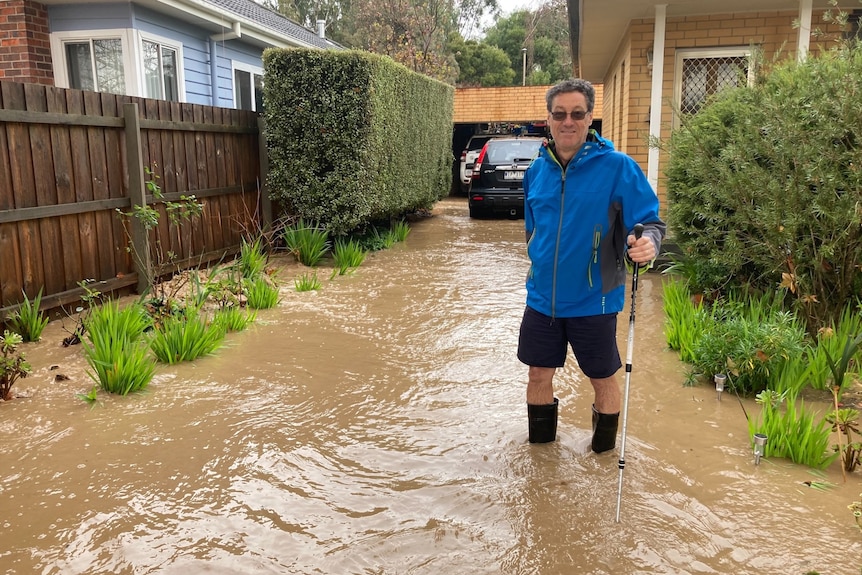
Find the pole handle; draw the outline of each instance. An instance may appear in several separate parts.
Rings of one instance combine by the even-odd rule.
[[[640,223],[636,224],[635,225],[633,231],[634,234],[636,239],[637,239],[641,238],[643,233],[644,227],[644,225]]]

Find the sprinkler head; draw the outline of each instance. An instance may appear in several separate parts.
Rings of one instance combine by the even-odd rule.
[[[755,465],[759,465],[760,459],[764,455],[765,451],[765,446],[767,442],[767,435],[760,433],[756,433],[758,434],[754,434],[754,449]]]
[[[724,388],[727,377],[725,374],[715,374],[714,376],[715,388],[717,393],[717,397],[718,401],[721,401],[721,395],[724,390]]]

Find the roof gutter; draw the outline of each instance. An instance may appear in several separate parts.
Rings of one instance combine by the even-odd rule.
[[[569,31],[570,43],[570,47],[572,58],[572,75],[576,78],[580,77],[580,72],[581,68],[580,61],[580,47],[582,14],[582,0],[567,0],[567,7]]]
[[[270,46],[281,47],[301,47],[315,48],[317,47],[292,37],[290,42],[285,42],[284,36],[275,31],[269,29],[236,14],[212,5],[196,0],[155,0],[156,3],[187,13],[220,27],[225,28],[229,22],[232,30],[225,34],[239,33],[238,25],[242,26],[242,34],[245,38],[253,39]],[[228,37],[224,39],[234,39]]]
[[[228,40],[238,39],[242,36],[241,25],[239,21],[234,21],[230,31],[214,34],[209,37],[216,42],[222,42]]]

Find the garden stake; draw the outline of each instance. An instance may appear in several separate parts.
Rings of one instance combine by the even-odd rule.
[[[618,491],[615,521],[619,524],[624,470],[625,464],[625,451],[629,392],[632,367],[636,297],[640,264],[634,263],[633,277],[632,281],[631,306],[627,344],[625,380],[622,424],[621,441],[618,465],[619,471]],[[639,239],[642,235],[644,227],[642,224],[635,224],[634,229],[635,238]]]

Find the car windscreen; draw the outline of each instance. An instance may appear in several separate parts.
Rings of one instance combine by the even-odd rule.
[[[489,143],[487,151],[487,156],[486,161],[493,164],[510,163],[517,160],[524,161],[531,161],[537,156],[542,140],[540,139],[526,139],[522,140],[499,140]]]

